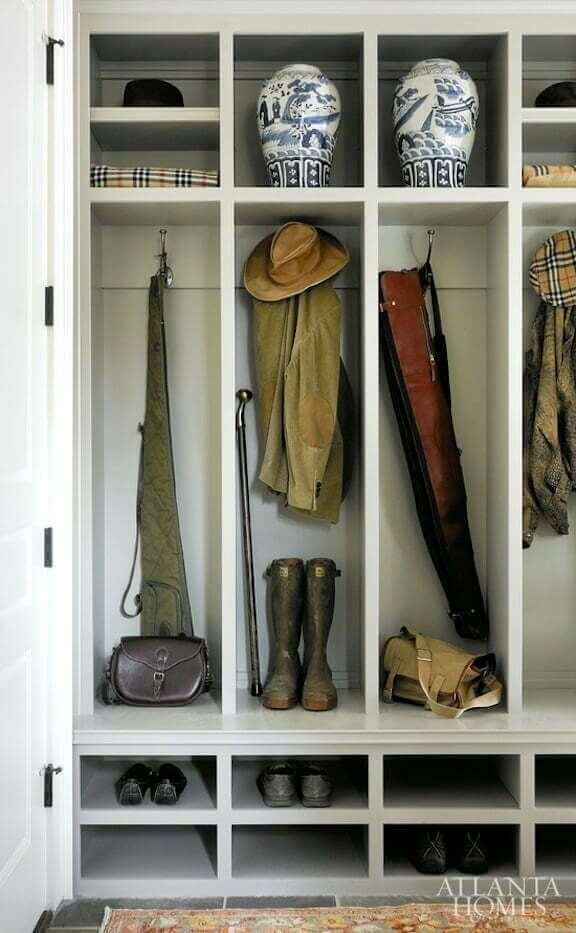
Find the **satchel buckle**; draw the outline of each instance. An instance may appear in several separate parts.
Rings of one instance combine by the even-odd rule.
[[[154,684],[153,692],[155,697],[158,697],[162,688],[163,684],[165,680],[165,673],[160,671],[155,671],[153,676]]]
[[[431,663],[432,659],[432,655],[429,649],[425,649],[421,648],[422,649],[417,649],[416,657],[418,661],[427,662]],[[423,654],[429,655],[424,657]]]

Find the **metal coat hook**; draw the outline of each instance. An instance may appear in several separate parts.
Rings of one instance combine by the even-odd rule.
[[[165,287],[170,288],[173,286],[174,278],[173,270],[167,264],[166,242],[167,230],[162,228],[159,232],[160,233],[161,247],[161,253],[157,255],[160,260],[160,264],[158,273],[162,280]]]

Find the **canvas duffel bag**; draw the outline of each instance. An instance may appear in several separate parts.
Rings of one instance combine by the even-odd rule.
[[[387,703],[397,700],[425,706],[438,715],[455,719],[470,708],[495,706],[502,700],[502,685],[495,676],[495,654],[475,655],[444,641],[413,632],[403,626],[399,635],[391,636],[384,644],[382,664],[385,675],[383,698]]]

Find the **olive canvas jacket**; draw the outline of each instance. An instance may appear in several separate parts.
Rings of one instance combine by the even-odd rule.
[[[339,395],[344,385],[349,386],[346,376],[340,377],[341,303],[332,285],[322,283],[288,299],[272,302],[254,301],[254,331],[258,413],[263,439],[263,454],[259,476],[271,491],[285,495],[286,506],[319,519],[337,523],[349,471],[347,466],[341,427],[338,417]]]

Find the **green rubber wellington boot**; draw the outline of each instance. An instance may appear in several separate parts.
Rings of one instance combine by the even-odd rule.
[[[270,579],[270,600],[274,643],[271,651],[270,672],[263,694],[263,706],[272,709],[290,709],[298,703],[301,680],[301,666],[298,650],[301,635],[305,577],[303,561],[295,557],[273,560],[267,572]]]
[[[302,705],[305,709],[315,711],[325,711],[337,707],[337,693],[332,680],[332,673],[327,661],[327,643],[333,619],[335,598],[335,578],[341,575],[333,560],[325,558],[317,558],[307,562],[306,577],[306,607],[304,625],[304,655],[305,677],[302,695]]]

